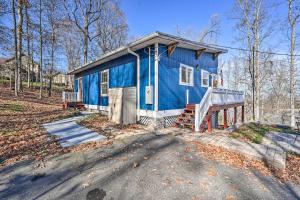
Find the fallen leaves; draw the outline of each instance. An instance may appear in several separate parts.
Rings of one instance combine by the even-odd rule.
[[[68,148],[62,148],[58,142],[58,138],[47,134],[42,124],[56,120],[72,116],[77,113],[73,111],[66,110],[62,110],[61,101],[61,95],[54,92],[52,97],[43,98],[42,100],[38,99],[38,92],[27,90],[29,89],[24,88],[24,92],[21,93],[17,99],[12,92],[7,88],[0,87],[0,105],[1,109],[0,116],[0,166],[3,166],[17,162],[17,161],[31,159],[43,161],[46,157],[61,154],[72,152],[81,151],[97,148],[112,144],[112,140],[97,142],[93,142]]]
[[[210,176],[216,176],[217,175],[217,171],[216,171],[215,167],[211,167],[208,169],[208,173],[206,173]]]
[[[275,169],[272,167],[267,165],[262,161],[257,160],[248,158],[241,154],[228,150],[224,148],[208,144],[204,144],[197,141],[190,142],[195,145],[196,151],[202,156],[209,159],[217,160],[236,168],[249,169],[254,169],[265,175],[272,175],[276,177],[281,181],[291,181],[300,184],[300,156],[287,154],[286,167],[284,170]],[[213,176],[217,173],[212,169],[209,168],[208,175]]]

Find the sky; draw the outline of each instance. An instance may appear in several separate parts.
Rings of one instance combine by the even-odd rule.
[[[176,34],[176,25],[184,29],[192,29],[198,33],[206,27],[209,23],[210,16],[214,14],[218,14],[221,21],[220,28],[221,26],[221,32],[218,38],[218,44],[226,46],[240,47],[240,45],[236,43],[237,32],[234,28],[236,21],[232,19],[234,0],[173,0],[121,0],[121,6],[126,16],[129,27],[129,37],[135,36],[136,37],[144,36],[156,31],[165,32],[171,34]],[[268,43],[272,49],[277,52],[286,53],[288,49],[285,37],[285,30],[280,30],[279,26],[283,22],[277,23],[279,18],[283,19],[286,14],[285,0],[267,0],[269,6],[275,2],[279,5],[279,6],[269,14],[274,20],[273,24],[277,24],[278,27],[271,25],[275,30],[270,38]],[[229,50],[229,56],[235,53],[234,50]]]

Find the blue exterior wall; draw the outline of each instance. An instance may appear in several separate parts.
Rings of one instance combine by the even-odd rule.
[[[100,96],[100,89],[101,77],[100,72],[104,70],[109,69],[109,88],[128,87],[132,87],[137,85],[136,79],[137,75],[136,64],[136,57],[130,54],[126,55],[118,58],[85,71],[75,75],[75,85],[74,90],[78,92],[78,78],[83,76],[83,100],[84,104],[106,106],[108,106],[108,97]],[[140,55],[140,78],[141,76],[140,85],[140,105],[141,109],[149,110],[153,110],[154,105],[145,105],[145,89],[149,82],[149,65],[149,61],[148,48],[140,50],[136,52]],[[154,46],[152,46],[150,59],[151,63],[151,68],[150,81],[153,86],[154,84]]]
[[[177,47],[173,53],[169,58],[167,55],[167,49],[165,45],[159,45],[159,52],[160,56],[159,67],[159,83],[158,92],[159,96],[158,105],[158,110],[162,110],[181,109],[186,106],[186,90],[189,90],[189,103],[199,103],[206,92],[207,88],[201,87],[201,69],[207,70],[211,73],[217,74],[218,59],[213,60],[213,55],[209,53],[203,53],[199,59],[196,59],[195,55],[195,51],[187,49],[179,48]],[[187,86],[179,85],[179,73],[180,63],[190,66],[194,68],[194,86]],[[199,66],[197,71],[196,67],[197,64]]]
[[[206,92],[207,88],[201,86],[201,68],[217,75],[218,59],[213,60],[213,55],[209,53],[203,53],[198,60],[195,57],[195,51],[177,47],[170,57],[167,56],[167,47],[164,45],[159,45],[159,52],[160,57],[158,69],[158,92],[159,96],[158,101],[158,110],[162,110],[181,109],[185,107],[186,103],[186,90],[189,90],[189,103],[199,103]],[[136,78],[137,74],[136,67],[136,57],[130,54],[118,58],[75,75],[75,91],[78,90],[78,82],[76,78],[83,77],[83,98],[84,104],[108,106],[108,97],[101,97],[100,90],[101,77],[100,72],[109,68],[109,88],[128,87],[136,86]],[[145,110],[154,110],[154,93],[153,96],[153,105],[149,105],[145,104],[145,90],[149,83],[149,60],[148,47],[135,52],[140,55],[140,105],[140,109]],[[187,86],[179,85],[179,71],[180,63],[190,66],[194,68],[194,86]],[[153,87],[153,94],[154,92],[154,45],[151,46],[150,63],[150,83]]]

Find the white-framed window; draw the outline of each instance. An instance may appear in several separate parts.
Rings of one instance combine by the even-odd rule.
[[[201,86],[204,87],[209,87],[209,72],[205,70],[201,70]]]
[[[101,71],[101,89],[100,87],[101,92],[101,96],[106,96],[108,95],[109,77],[109,71],[107,70],[103,70],[105,71]]]
[[[213,88],[217,88],[218,86],[218,75],[216,74],[211,74],[212,80],[211,81],[211,85]]]
[[[193,67],[187,65],[181,64],[180,63],[179,74],[179,83],[180,85],[193,86],[194,84],[193,80],[194,78],[194,71]]]

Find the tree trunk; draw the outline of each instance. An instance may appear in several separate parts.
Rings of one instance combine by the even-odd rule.
[[[52,80],[53,76],[54,60],[54,43],[55,41],[54,30],[52,30],[52,34],[51,38],[52,36],[51,45],[51,65],[50,72],[49,83],[49,87],[48,96],[51,97],[52,89]]]
[[[30,57],[31,59],[30,52],[30,43],[29,26],[29,22],[30,24],[29,20],[28,7],[28,3],[26,3],[25,7],[26,23],[26,29],[27,45],[27,57],[28,55],[27,64],[27,86],[29,89],[30,85]]]
[[[85,65],[88,61],[88,19],[89,18],[85,17],[84,26],[84,63]]]
[[[39,98],[42,99],[42,94],[43,82],[42,71],[43,57],[42,52],[43,54],[43,44],[42,27],[42,0],[40,0],[39,17],[39,26],[40,42],[40,64],[39,69],[40,89],[40,93]]]
[[[14,31],[14,38],[15,54],[15,75],[14,80],[15,84],[14,88],[15,90],[15,96],[18,96],[18,55],[17,38],[17,26],[16,17],[15,2],[16,1],[12,0],[12,11],[13,15]]]
[[[22,40],[23,28],[22,30],[23,22],[23,2],[24,1],[20,0],[18,2],[18,91],[22,90],[22,78],[21,74],[22,66]]]
[[[295,90],[295,55],[294,57],[295,49],[295,26],[292,26],[291,29],[291,37],[290,58],[290,103],[291,127],[295,127]]]

